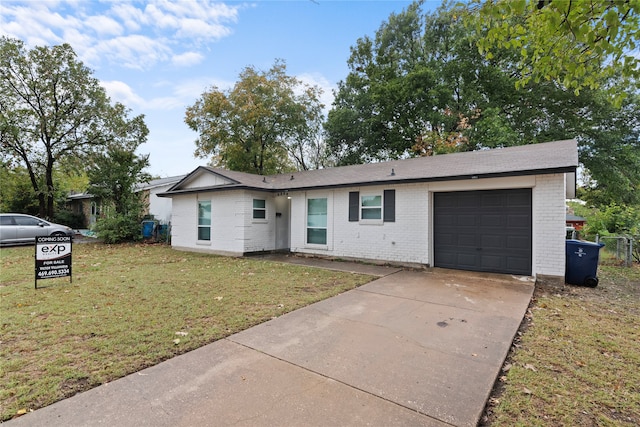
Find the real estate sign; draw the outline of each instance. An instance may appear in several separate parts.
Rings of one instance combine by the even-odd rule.
[[[72,240],[71,236],[53,236],[49,237],[37,237],[35,251],[35,287],[37,290],[37,280],[62,277],[69,277],[72,282]]]

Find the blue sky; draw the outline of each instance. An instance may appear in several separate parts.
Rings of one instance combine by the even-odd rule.
[[[86,66],[92,69],[107,91],[112,100],[122,102],[136,114],[143,114],[150,131],[148,142],[140,146],[139,153],[150,154],[150,173],[162,177],[185,174],[208,161],[194,158],[196,134],[184,124],[184,112],[206,89],[214,85],[222,89],[232,88],[243,68],[250,65],[262,70],[268,70],[277,58],[285,60],[288,74],[324,89],[323,100],[328,110],[333,99],[332,91],[348,74],[347,60],[357,39],[366,35],[373,37],[375,32],[391,13],[399,13],[412,2],[397,0],[359,0],[343,1],[323,0],[232,2],[188,1],[91,1],[83,0],[61,1],[21,1],[1,0],[0,5],[0,34],[24,40],[28,47],[69,43]],[[426,1],[424,10],[436,8],[441,1]]]

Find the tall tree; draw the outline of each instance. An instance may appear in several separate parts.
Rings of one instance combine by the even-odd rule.
[[[476,46],[477,28],[465,25],[457,9],[446,5],[432,13],[426,14],[421,11],[422,2],[416,2],[381,25],[374,38],[364,37],[358,40],[348,61],[350,72],[345,81],[340,82],[326,125],[328,147],[340,164],[347,164],[401,157],[527,144],[562,139],[576,138],[580,145],[580,160],[589,170],[597,188],[608,188],[606,198],[623,197],[629,201],[636,198],[640,169],[640,158],[636,155],[620,156],[625,152],[640,152],[638,133],[639,101],[637,96],[629,96],[624,109],[617,109],[604,89],[584,89],[578,95],[551,80],[531,81],[516,89],[520,75],[517,52],[507,49],[497,49],[491,59],[481,56]],[[608,79],[608,85],[618,85],[619,81]],[[627,189],[616,192],[614,188]]]
[[[50,47],[36,47],[28,51],[22,41],[1,37],[0,45],[0,149],[5,157],[25,167],[39,203],[39,215],[50,218],[54,216],[56,182],[54,178],[54,170],[58,164],[84,158],[89,154],[100,151],[109,143],[123,139],[122,131],[126,130],[131,138],[136,139],[138,144],[145,141],[147,131],[141,116],[131,119],[126,118],[126,110],[122,105],[111,106],[104,89],[92,75],[91,71],[78,61],[72,47],[67,44]]]
[[[514,88],[505,88],[505,82],[512,78],[502,71],[502,59],[489,62],[478,53],[472,34],[456,19],[455,11],[444,7],[432,14],[424,14],[421,2],[415,2],[401,13],[391,15],[387,22],[383,23],[373,38],[367,36],[358,40],[348,61],[350,72],[345,81],[339,82],[333,107],[329,113],[326,125],[328,147],[342,164],[423,154],[433,154],[479,147],[478,142],[468,141],[465,134],[474,131],[493,136],[483,140],[483,146],[501,146],[517,144],[517,132],[503,132],[509,126],[505,110],[519,105]]]
[[[553,80],[577,93],[584,88],[601,88],[605,79],[616,76],[622,77],[625,85],[640,81],[640,59],[637,54],[640,31],[640,0],[582,0],[578,1],[556,0],[473,0],[469,5],[468,22],[474,23],[479,28],[483,30],[478,39],[478,48],[490,58],[495,50],[512,49],[519,55],[519,65],[522,71],[517,85],[524,86],[530,81]],[[625,94],[616,88],[604,87],[620,103]]]
[[[186,109],[185,121],[191,129],[199,133],[196,143],[196,155],[202,158],[211,157],[213,164],[235,170],[263,174],[270,174],[298,168],[304,169],[310,166],[304,156],[307,148],[315,143],[322,118],[320,101],[321,89],[303,83],[299,80],[286,74],[286,64],[278,59],[269,71],[264,72],[248,66],[239,74],[239,80],[231,90],[224,91],[214,87],[203,93],[196,103]]]
[[[89,185],[88,192],[94,197],[101,200],[103,204],[113,207],[114,213],[118,215],[132,215],[137,219],[141,218],[144,206],[141,193],[136,192],[136,185],[150,181],[151,176],[144,170],[149,166],[148,155],[138,156],[131,150],[113,144],[107,149],[106,153],[95,156],[88,170]]]

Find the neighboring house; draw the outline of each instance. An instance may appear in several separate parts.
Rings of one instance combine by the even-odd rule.
[[[72,213],[77,214],[82,214],[85,222],[83,225],[84,228],[90,228],[96,221],[100,213],[100,203],[94,200],[92,195],[85,193],[78,193],[76,194],[70,194],[67,198],[67,204]]]
[[[164,198],[160,198],[156,195],[166,191],[171,187],[185,177],[185,175],[171,177],[152,180],[147,183],[139,184],[135,187],[137,192],[143,192],[143,196],[145,200],[146,208],[145,214],[151,215],[162,224],[168,224],[171,220],[172,204],[170,199]],[[91,194],[85,193],[72,194],[67,197],[68,205],[70,209],[73,213],[83,213],[86,222],[85,227],[90,228],[96,221],[100,214],[101,208],[100,204],[95,200]]]
[[[142,191],[147,205],[147,213],[151,215],[162,224],[167,224],[171,221],[172,207],[172,202],[170,198],[161,198],[157,195],[166,191],[182,179],[185,178],[185,175],[171,177],[152,180],[147,183],[137,185],[136,191]]]
[[[580,231],[584,227],[586,220],[585,218],[571,214],[566,214],[566,227],[571,227],[577,231]]]
[[[172,246],[177,249],[236,255],[279,250],[303,254],[523,275],[563,277],[565,269],[565,199],[575,195],[575,172],[578,165],[577,145],[573,139],[539,144],[290,173],[271,176],[264,176],[200,166],[159,197],[172,198]]]

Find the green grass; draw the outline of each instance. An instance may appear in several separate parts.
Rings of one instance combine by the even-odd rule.
[[[370,281],[371,277],[252,259],[223,257],[176,251],[164,245],[125,245],[77,244],[73,247],[73,281],[63,278],[38,281],[38,290],[34,289],[34,247],[4,248],[0,250],[0,410],[0,421],[50,404],[79,392],[103,384],[230,335],[298,308],[353,288]]]
[[[632,268],[613,266],[601,266],[599,271],[600,283],[595,289],[570,286],[537,286],[532,304],[500,378],[488,405],[482,424],[496,426],[635,426],[640,425],[640,265]]]

